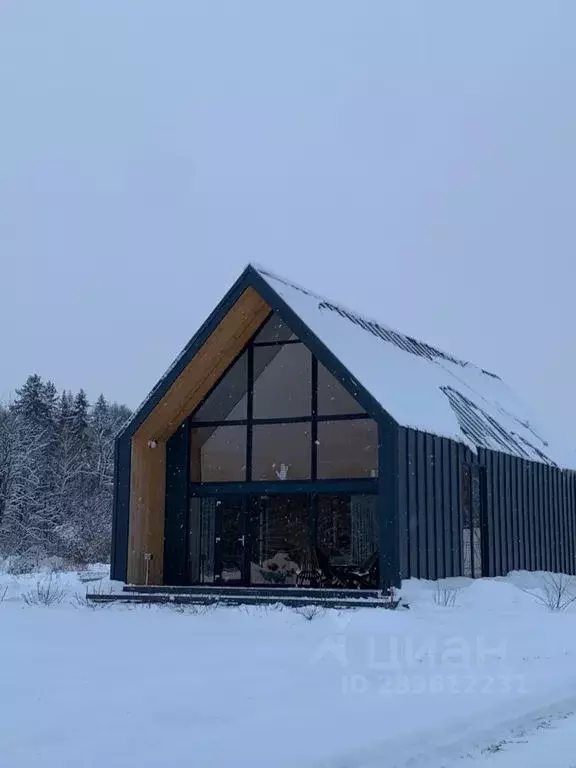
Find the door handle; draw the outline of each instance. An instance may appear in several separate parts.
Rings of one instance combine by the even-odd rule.
[[[244,535],[238,538],[238,540],[240,543],[241,541],[244,546],[245,544],[245,535]]]

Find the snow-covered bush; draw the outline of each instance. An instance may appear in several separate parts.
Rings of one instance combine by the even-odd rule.
[[[436,590],[434,596],[434,602],[441,607],[454,607],[459,590],[453,587],[447,587],[438,582],[436,586]]]
[[[572,577],[556,573],[546,573],[541,575],[540,592],[535,592],[524,589],[538,601],[551,611],[558,612],[565,611],[570,605],[576,601],[576,580]]]
[[[294,608],[295,612],[302,616],[305,620],[310,621],[321,617],[326,614],[326,609],[322,606],[314,604],[310,604]]]
[[[50,574],[47,578],[39,579],[36,583],[35,587],[22,596],[27,605],[34,606],[40,605],[49,607],[53,605],[62,603],[67,594],[66,589],[62,586],[57,577]]]

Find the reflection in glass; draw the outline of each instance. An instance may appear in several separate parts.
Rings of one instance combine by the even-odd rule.
[[[257,419],[261,419],[310,416],[312,399],[311,384],[311,353],[304,345],[299,343],[282,346],[262,347],[254,347],[254,395],[253,416]]]
[[[322,364],[318,363],[318,414],[322,416],[363,413],[363,409],[349,392],[344,387]]]
[[[298,574],[310,548],[308,525],[310,498],[309,494],[279,495],[261,496],[255,498],[251,519],[250,538],[251,544],[250,583],[258,585],[297,585]]]
[[[284,342],[290,340],[296,340],[296,336],[277,314],[273,313],[256,336],[253,343],[273,343]]]
[[[377,587],[379,539],[376,496],[372,495],[318,494],[317,535],[319,558],[325,561],[325,567],[343,584],[367,587]]]
[[[245,544],[244,527],[244,506],[242,497],[224,497],[217,501],[217,514],[220,518],[219,553],[221,571],[219,580],[223,583],[237,583],[242,581],[244,574],[244,548]]]
[[[212,390],[203,403],[193,415],[193,421],[225,421],[246,419],[247,415],[247,397],[248,381],[247,354],[245,351],[230,368],[217,385]]]
[[[190,503],[190,511],[188,537],[188,566],[189,584],[212,584],[215,580],[215,542],[216,520],[216,500],[211,498],[191,498]]]
[[[339,478],[343,479],[376,477],[378,473],[378,431],[376,422],[369,419],[355,419],[351,420],[318,422],[318,455],[317,474],[320,479],[332,479]]]
[[[252,441],[252,481],[258,481],[268,480],[277,481],[311,479],[311,425],[309,421],[299,423],[289,423],[254,425]]]
[[[190,476],[192,482],[223,482],[244,481],[246,477],[246,440],[247,430],[245,426],[194,427],[191,431],[190,456]]]

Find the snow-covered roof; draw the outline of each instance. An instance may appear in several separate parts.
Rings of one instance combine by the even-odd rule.
[[[324,343],[347,370],[381,405],[401,425],[460,441],[475,450],[479,447],[500,451],[523,458],[561,466],[574,466],[574,460],[557,446],[551,445],[540,428],[536,427],[525,406],[498,376],[397,331],[303,288],[257,265],[252,265],[259,275],[289,306],[319,340]]]

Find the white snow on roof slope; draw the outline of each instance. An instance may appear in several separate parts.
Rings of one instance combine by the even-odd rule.
[[[324,343],[349,372],[381,405],[401,425],[460,441],[475,450],[479,446],[538,461],[572,467],[576,464],[569,453],[550,444],[545,435],[534,423],[526,407],[497,376],[426,345],[420,348],[417,341],[290,282],[257,265],[251,265],[269,285],[301,319],[318,339]],[[380,337],[392,333],[395,343]],[[380,334],[374,332],[376,324]]]

